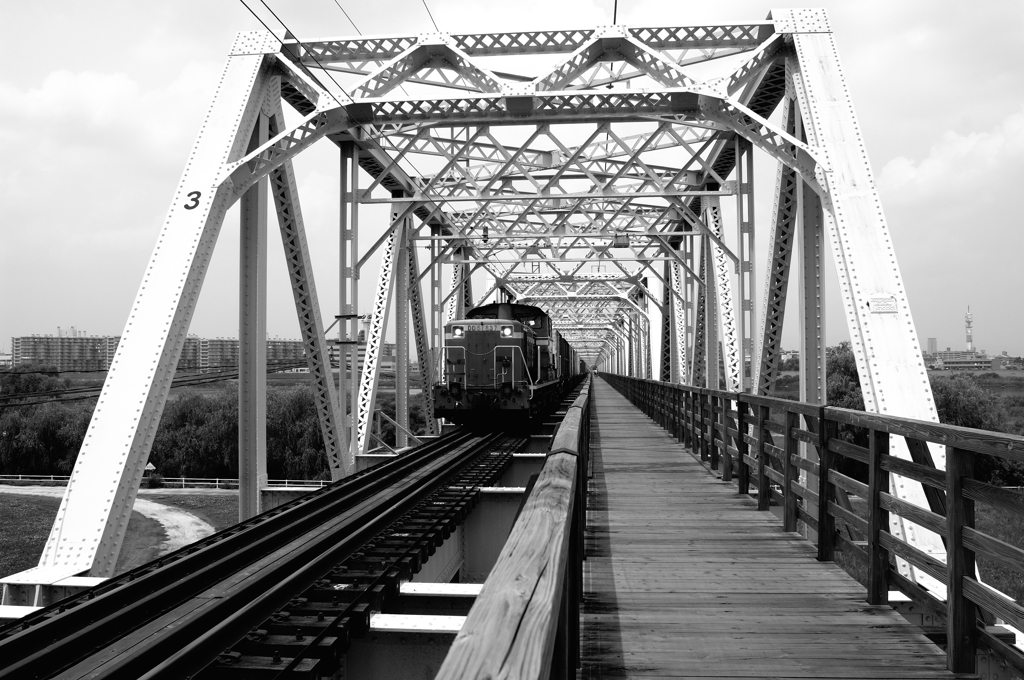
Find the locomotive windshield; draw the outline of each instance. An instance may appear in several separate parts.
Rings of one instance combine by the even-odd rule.
[[[517,321],[534,330],[538,337],[546,337],[550,335],[550,319],[541,309],[528,305],[509,303],[495,303],[474,308],[466,314],[466,319],[493,319]]]

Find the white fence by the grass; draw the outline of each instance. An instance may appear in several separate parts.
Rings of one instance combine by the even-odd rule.
[[[238,480],[229,478],[185,478],[163,477],[158,488],[187,488],[238,489]],[[0,484],[11,482],[49,482],[66,484],[70,477],[66,475],[0,475]],[[297,480],[289,479],[279,480],[271,479],[266,483],[271,487],[308,487],[319,488],[331,483],[326,480]],[[147,485],[148,477],[143,479],[143,487]]]

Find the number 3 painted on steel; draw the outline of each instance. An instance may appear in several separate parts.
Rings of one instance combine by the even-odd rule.
[[[187,194],[188,198],[191,200],[191,204],[185,204],[185,209],[190,210],[195,209],[199,204],[199,199],[201,196],[201,192],[197,191],[192,191]]]

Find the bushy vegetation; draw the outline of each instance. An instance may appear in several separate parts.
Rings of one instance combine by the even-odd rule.
[[[68,388],[68,382],[47,374],[17,371],[0,373],[0,459],[0,474],[70,474],[95,407],[95,399],[71,402],[55,402],[21,405],[44,397],[30,395]],[[214,393],[184,392],[167,402],[153,445],[150,460],[162,477],[191,477],[230,478],[238,476],[238,400],[236,383],[230,383]],[[267,399],[267,428],[268,476],[273,479],[330,479],[312,386],[300,385],[286,388],[269,388]],[[414,433],[425,430],[425,416],[422,396],[410,398],[410,425]],[[376,405],[391,418],[395,418],[395,399],[393,394],[380,394]],[[395,443],[394,426],[384,422],[380,436],[389,446]]]
[[[94,408],[96,400],[90,400],[60,403],[43,403],[30,406],[11,406],[14,403],[38,401],[49,397],[46,393],[66,389],[71,385],[69,381],[58,378],[56,372],[46,373],[44,368],[30,372],[26,370],[6,371],[0,374],[0,474],[70,474]]]
[[[940,423],[1020,435],[1024,435],[1024,395],[1001,396],[991,389],[992,383],[1003,379],[996,373],[984,373],[977,375],[966,373],[954,373],[931,377],[931,384]],[[831,406],[864,411],[864,402],[852,347],[849,342],[843,342],[826,350],[827,387],[827,402]],[[979,459],[976,473],[980,479],[1004,486],[1024,486],[1024,467],[1007,461],[983,455]],[[783,376],[776,382],[773,396],[790,399],[798,399],[799,381],[798,376]],[[868,445],[866,429],[843,425],[839,427],[839,438],[864,447]],[[843,472],[866,482],[866,466],[850,461],[851,469]]]

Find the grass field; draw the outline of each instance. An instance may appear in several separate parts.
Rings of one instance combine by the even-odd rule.
[[[0,575],[10,575],[37,565],[54,519],[59,509],[60,499],[38,496],[25,496],[0,493]],[[167,539],[162,525],[133,511],[115,573],[123,573],[156,557],[156,548]]]

